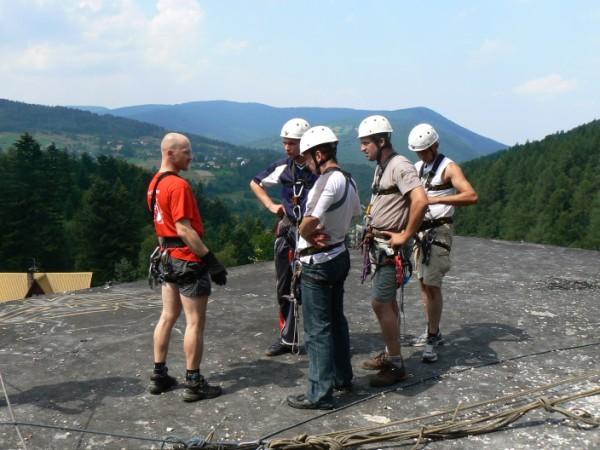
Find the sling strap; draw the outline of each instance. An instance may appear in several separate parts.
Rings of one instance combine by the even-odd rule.
[[[391,187],[386,189],[375,189],[375,186],[372,190],[372,193],[376,195],[387,195],[400,192],[400,191],[397,185],[395,185]]]
[[[341,199],[329,206],[329,208],[324,212],[330,212],[335,210],[342,206],[346,199],[348,194],[349,188],[350,183],[356,192],[357,190],[356,186],[352,178],[350,173],[344,171],[338,167],[333,167],[326,170],[323,174],[333,171],[338,171],[342,173],[346,180],[345,190]]]
[[[386,189],[381,189],[379,188],[381,180],[386,169],[388,165],[393,158],[399,155],[394,151],[389,158],[385,162],[383,165],[379,165],[375,182],[373,183],[372,190],[372,195],[387,195],[400,192],[400,191],[397,185],[395,185]]]
[[[149,210],[151,214],[154,214],[154,211],[156,203],[156,194],[158,186],[161,180],[166,177],[170,175],[171,175],[179,177],[175,172],[169,171],[165,171],[167,172],[162,172],[158,177],[156,182],[152,193],[151,202],[149,206]]]
[[[424,186],[427,191],[436,191],[449,189],[453,188],[453,184],[449,183],[434,186],[431,184],[443,159],[445,158],[445,155],[439,153],[434,161],[432,168],[427,174],[425,180],[425,186]],[[423,179],[425,164],[422,164],[419,173],[419,178]]]

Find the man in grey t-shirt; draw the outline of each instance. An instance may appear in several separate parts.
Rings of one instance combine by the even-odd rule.
[[[427,207],[427,197],[412,163],[406,158],[395,153],[391,143],[392,127],[385,116],[376,115],[368,117],[361,122],[358,132],[361,150],[370,161],[377,161],[377,166],[372,187],[373,194],[366,212],[368,244],[375,271],[372,282],[372,306],[381,328],[387,350],[364,362],[361,367],[379,372],[369,380],[372,387],[380,387],[392,385],[406,379],[406,374],[401,353],[399,328],[400,320],[399,308],[396,299],[397,281],[396,277],[395,256],[396,249],[406,245],[419,228]],[[396,233],[396,248],[390,247],[389,238],[391,232]]]

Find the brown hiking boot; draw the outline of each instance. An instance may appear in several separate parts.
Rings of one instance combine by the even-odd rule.
[[[384,350],[373,357],[362,362],[361,367],[368,370],[381,370],[385,368],[388,359],[388,355]]]
[[[384,387],[393,385],[402,381],[406,379],[408,375],[404,366],[400,368],[397,367],[390,362],[386,360],[385,367],[381,370],[375,375],[370,378],[370,387]]]

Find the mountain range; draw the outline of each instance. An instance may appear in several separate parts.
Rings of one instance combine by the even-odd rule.
[[[302,117],[314,125],[327,125],[335,131],[340,140],[338,148],[341,162],[360,163],[366,161],[360,151],[356,136],[358,125],[365,117],[374,114],[384,114],[390,121],[394,129],[393,142],[397,151],[415,159],[407,149],[406,142],[409,131],[415,125],[422,122],[431,123],[441,135],[442,152],[459,162],[479,157],[504,149],[506,145],[475,133],[455,123],[434,111],[424,107],[401,109],[390,111],[378,111],[343,108],[293,107],[280,108],[257,103],[243,103],[228,101],[198,101],[172,105],[149,104],[111,109],[95,106],[74,106],[97,114],[112,115],[154,124],[167,129],[183,131],[230,143],[247,147],[281,149],[279,131],[284,123],[292,117]]]

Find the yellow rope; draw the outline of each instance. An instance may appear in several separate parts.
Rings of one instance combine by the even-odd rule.
[[[581,398],[600,394],[600,386],[561,397],[550,398],[542,396],[522,406],[509,408],[495,413],[474,411],[480,416],[456,421],[457,413],[485,405],[491,405],[521,398],[532,393],[550,389],[564,384],[582,381],[589,381],[593,378],[599,376],[600,372],[574,377],[540,387],[531,389],[492,400],[475,403],[461,408],[460,402],[456,408],[425,416],[397,421],[383,425],[353,429],[313,436],[301,435],[291,439],[280,439],[269,441],[268,448],[284,450],[337,450],[377,442],[392,441],[396,443],[416,439],[413,449],[417,449],[425,438],[436,439],[447,439],[487,433],[506,427],[530,412],[541,408],[549,412],[559,413],[578,424],[584,424],[589,427],[600,427],[600,420],[587,412],[579,409],[570,410],[557,405]],[[380,429],[432,418],[453,413],[452,418],[427,426],[422,425],[414,429],[394,430],[385,432]]]

